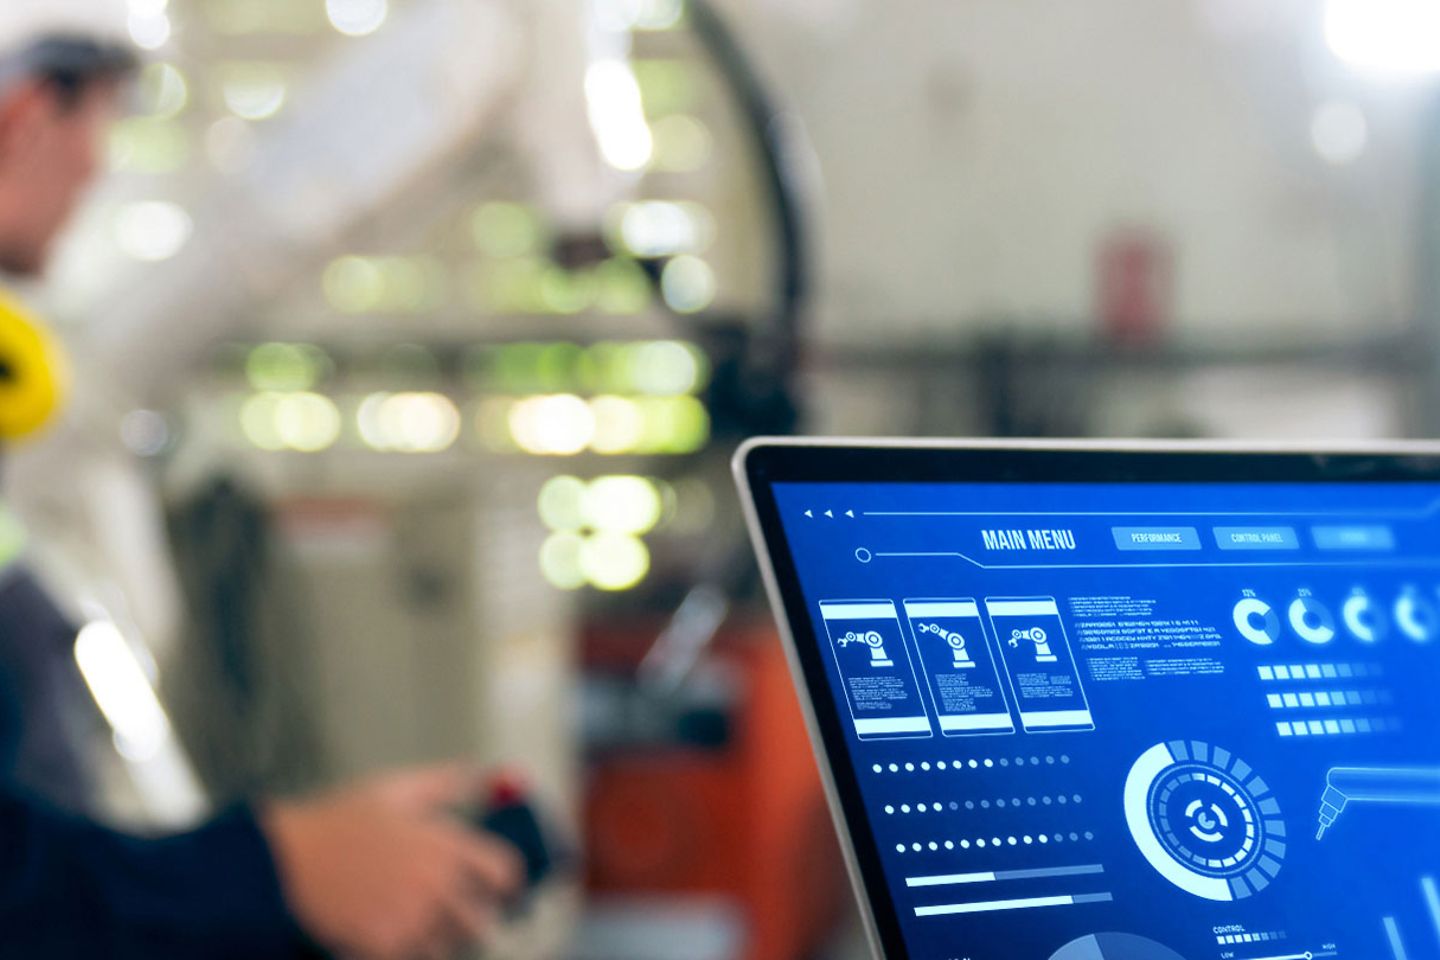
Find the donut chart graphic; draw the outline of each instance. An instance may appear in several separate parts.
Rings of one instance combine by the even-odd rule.
[[[1100,933],[1079,938],[1068,943],[1052,954],[1049,960],[1186,960],[1180,954],[1150,939],[1126,933]]]
[[[1356,591],[1347,598],[1341,609],[1342,618],[1348,631],[1360,641],[1366,643],[1375,643],[1384,638],[1387,631],[1387,623],[1380,608],[1369,595],[1361,591]]]
[[[1408,638],[1417,643],[1430,643],[1440,628],[1440,617],[1431,603],[1423,598],[1413,589],[1408,589],[1395,601],[1394,618],[1397,629]]]
[[[1296,597],[1288,609],[1288,619],[1291,627],[1301,639],[1314,645],[1324,645],[1333,640],[1336,634],[1335,621],[1329,610],[1315,598],[1307,596]]]
[[[1199,741],[1176,741],[1154,745],[1135,761],[1126,779],[1123,797],[1127,825],[1141,853],[1156,871],[1184,892],[1213,901],[1232,901],[1247,898],[1266,888],[1279,872],[1286,852],[1286,826],[1268,784],[1243,761],[1223,749]]]
[[[1256,597],[1245,597],[1234,606],[1233,621],[1238,632],[1251,643],[1262,646],[1272,645],[1279,637],[1281,626],[1279,618],[1270,604]]]

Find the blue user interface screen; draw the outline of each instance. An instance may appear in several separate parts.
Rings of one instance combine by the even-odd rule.
[[[1440,485],[1413,483],[1003,484],[775,483],[776,502],[865,812],[853,830],[872,839],[910,957],[916,960],[1433,960],[1440,957]]]

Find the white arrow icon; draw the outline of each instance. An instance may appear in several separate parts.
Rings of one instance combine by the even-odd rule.
[[[814,516],[813,510],[808,509],[803,514],[808,518],[813,518]]]
[[[833,511],[827,509],[824,515],[829,518],[834,518]]]
[[[853,519],[855,516],[853,509],[845,511],[845,516]]]

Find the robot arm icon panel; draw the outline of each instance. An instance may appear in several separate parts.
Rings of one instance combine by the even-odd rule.
[[[978,605],[974,599],[907,599],[903,605],[912,630],[919,656],[919,666],[935,706],[942,734],[946,736],[1012,733],[1014,728],[995,659],[988,641]]]
[[[857,736],[861,739],[881,739],[931,737],[932,727],[903,636],[895,604],[889,600],[860,600],[856,601],[823,601],[819,605],[832,653]]]
[[[1031,598],[986,598],[985,605],[999,645],[1023,726],[1027,732],[1094,729],[1095,724],[1055,599],[1050,597]]]

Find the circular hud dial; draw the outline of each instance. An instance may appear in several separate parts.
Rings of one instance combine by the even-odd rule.
[[[1153,867],[1174,885],[1196,896],[1217,901],[1241,900],[1265,888],[1278,873],[1286,850],[1286,832],[1280,809],[1265,782],[1246,764],[1223,749],[1196,741],[1174,741],[1153,746],[1137,759],[1126,780],[1124,798],[1126,821],[1138,847]]]

